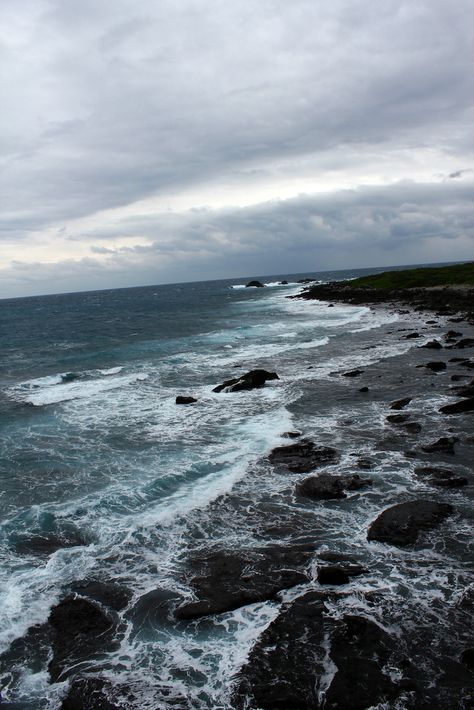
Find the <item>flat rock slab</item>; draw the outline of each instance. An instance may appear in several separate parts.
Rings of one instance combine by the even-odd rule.
[[[69,687],[66,697],[62,700],[61,710],[123,710],[130,707],[137,707],[138,697],[135,693],[132,686],[128,686],[124,683],[120,684],[114,684],[106,678],[83,675],[75,678]],[[185,698],[168,687],[163,686],[163,688],[150,688],[150,695],[157,704],[153,707],[166,709],[187,710],[189,706]]]
[[[396,662],[397,644],[384,630],[368,619],[356,616],[346,616],[337,621],[327,615],[324,602],[327,595],[310,592],[283,607],[282,612],[261,635],[240,673],[233,699],[232,707],[238,710],[246,708],[258,708],[262,710],[341,710],[345,709],[362,710],[396,697],[400,692],[396,684],[383,671],[385,664]],[[327,672],[327,653],[335,671],[334,676]]]
[[[53,655],[48,667],[51,679],[54,682],[65,679],[78,663],[86,661],[110,650],[115,646],[115,637],[116,625],[112,618],[107,615],[99,605],[88,600],[78,597],[67,597],[54,607],[51,611],[47,622],[53,630],[53,636],[52,649]]]
[[[268,458],[271,464],[295,473],[302,473],[309,472],[319,467],[329,465],[336,462],[339,457],[337,452],[333,447],[318,446],[313,442],[307,439],[303,439],[297,443],[291,445],[278,447],[272,450]]]
[[[231,551],[221,550],[201,554],[187,561],[187,567],[191,577],[189,583],[199,600],[184,604],[176,610],[176,618],[181,619],[193,619],[208,615],[227,612],[255,602],[273,599],[280,591],[309,581],[308,564],[314,554],[314,544],[300,544],[287,546],[271,545],[254,550]]]
[[[369,541],[385,542],[399,546],[403,546],[415,543],[420,532],[424,530],[430,530],[436,527],[449,516],[453,513],[453,507],[449,504],[440,503],[432,501],[419,499],[398,504],[383,511],[370,526],[367,537]]]
[[[405,397],[398,400],[391,402],[390,407],[393,410],[400,410],[404,408],[406,406],[412,401],[412,397]]]
[[[352,491],[359,490],[372,485],[372,480],[367,478],[363,478],[356,474],[352,476],[340,476],[328,474],[320,474],[318,475],[309,477],[297,485],[296,489],[298,494],[315,500],[336,499],[347,498],[345,490]]]
[[[455,454],[454,446],[460,440],[456,437],[441,437],[441,438],[431,443],[421,447],[424,452],[429,453],[445,453],[453,455]]]
[[[467,485],[468,480],[465,476],[456,475],[456,473],[449,469],[428,466],[426,467],[419,467],[415,468],[414,472],[417,477],[421,478],[428,484],[439,487],[452,488],[458,488]]]

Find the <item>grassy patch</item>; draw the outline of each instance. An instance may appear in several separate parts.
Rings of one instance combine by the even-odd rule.
[[[410,270],[384,272],[379,274],[359,278],[350,282],[351,286],[369,286],[380,289],[397,289],[451,285],[474,285],[474,262],[442,267],[410,269]]]

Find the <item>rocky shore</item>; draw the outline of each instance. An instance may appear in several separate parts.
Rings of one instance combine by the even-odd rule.
[[[205,516],[198,511],[187,522],[195,536],[182,547],[179,590],[158,588],[137,599],[128,591],[99,578],[66,588],[44,625],[31,628],[0,661],[3,668],[26,662],[31,653],[46,660],[51,683],[69,681],[60,705],[62,710],[113,710],[136,706],[137,692],[132,686],[110,683],[106,655],[119,647],[128,627],[138,620],[151,619],[155,629],[198,627],[203,634],[230,612],[269,602],[275,612],[231,680],[227,710],[420,710],[468,710],[474,703],[472,614],[474,610],[474,578],[472,574],[472,520],[474,429],[474,341],[472,289],[442,288],[385,293],[343,284],[326,284],[308,288],[300,298],[403,309],[403,319],[385,332],[395,340],[414,344],[404,353],[349,370],[335,370],[328,379],[308,381],[305,396],[289,407],[302,430],[286,432],[289,443],[274,448],[232,492],[215,500]],[[265,386],[282,376],[259,368],[215,386],[214,392],[239,393]],[[153,688],[156,710],[213,707],[195,704],[164,681],[162,688]],[[335,401],[347,414],[320,442],[304,429],[313,416],[329,419]],[[373,412],[380,413],[377,425],[366,423]],[[248,481],[262,480],[258,494]],[[445,586],[442,576],[453,577]],[[212,532],[205,528],[212,518]]]

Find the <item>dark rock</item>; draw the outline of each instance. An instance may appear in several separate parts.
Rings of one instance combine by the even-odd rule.
[[[220,392],[224,390],[228,392],[234,392],[247,390],[251,390],[255,388],[260,388],[264,387],[266,381],[279,379],[278,375],[274,372],[269,372],[265,370],[257,369],[249,372],[238,378],[230,379],[219,385],[212,390],[214,392]]]
[[[306,284],[311,283],[315,280],[312,278],[310,278],[306,277],[308,278],[303,278],[298,280],[297,283]]]
[[[413,333],[408,334],[405,336],[403,336],[407,339],[413,339],[421,337],[419,333],[415,332]]]
[[[281,435],[284,439],[285,438],[293,439],[298,438],[302,435],[301,432],[297,431],[287,431],[289,432],[285,432]]]
[[[459,323],[466,319],[463,318],[465,317],[452,317],[448,319],[450,322]]]
[[[454,374],[449,378],[454,382],[459,382],[468,377],[468,375],[462,374]],[[473,393],[474,395],[474,391],[473,389]]]
[[[132,595],[131,590],[108,582],[104,582],[97,580],[87,580],[74,583],[71,587],[71,592],[87,597],[95,601],[116,611],[120,611],[126,607]]]
[[[425,364],[424,367],[434,372],[439,372],[445,370],[447,366],[445,362],[439,361],[432,361]]]
[[[264,287],[264,284],[257,280],[253,280],[249,282],[246,285],[247,289],[249,287],[255,287],[260,288]]]
[[[236,710],[255,708],[262,710],[323,710],[363,710],[396,697],[400,690],[383,671],[386,665],[396,666],[397,643],[375,623],[363,617],[346,616],[339,620],[328,617],[324,603],[326,595],[310,592],[283,607],[282,613],[270,624],[257,641],[240,673],[232,701],[232,707]],[[327,650],[336,673],[328,679],[325,661]]]
[[[474,338],[466,338],[457,342],[454,346],[456,348],[460,348],[462,349],[468,347],[473,347],[474,345]]]
[[[330,465],[338,460],[338,455],[336,450],[330,447],[318,446],[311,441],[303,438],[300,442],[286,446],[277,447],[271,451],[268,458],[271,464],[278,467],[282,467],[294,473],[305,473],[322,466]]]
[[[81,375],[79,373],[69,372],[62,375],[61,376],[61,384],[65,384],[81,379]]]
[[[370,470],[374,468],[376,464],[372,460],[364,458],[362,458],[357,461],[357,465],[359,469],[366,470]]]
[[[115,645],[114,636],[116,626],[113,620],[95,603],[79,597],[68,597],[55,606],[51,611],[48,621],[54,632],[52,647],[53,655],[48,667],[51,679],[54,683],[65,679],[77,664],[91,659],[103,654]]]
[[[421,346],[419,346],[420,348],[431,349],[442,349],[443,345],[437,340],[434,339]]]
[[[279,282],[281,286],[282,285],[288,285],[288,281],[287,280],[283,280]]]
[[[428,466],[426,467],[417,467],[414,471],[415,475],[424,479],[427,483],[438,487],[455,488],[467,485],[468,481],[466,477],[462,476],[457,476],[454,472],[449,469],[433,467]]]
[[[347,584],[350,580],[349,575],[340,567],[336,566],[318,567],[317,578],[320,585],[340,585]]]
[[[353,491],[362,489],[372,485],[372,480],[362,478],[357,474],[350,476],[339,476],[327,474],[319,474],[321,475],[309,477],[297,485],[297,493],[303,496],[316,500],[342,499],[347,497],[345,491]]]
[[[342,372],[342,376],[347,377],[354,377],[358,376],[364,372],[364,370],[356,369],[354,370],[343,373]]]
[[[175,402],[177,404],[189,404],[194,403],[198,401],[197,399],[191,396],[177,396]]]
[[[463,357],[453,357],[449,359],[449,362],[460,363],[458,364],[469,362],[469,358]]]
[[[445,333],[444,337],[446,338],[444,339],[451,339],[455,338],[462,337],[463,334],[461,332],[453,330],[449,330],[449,331]]]
[[[461,662],[467,666],[469,668],[474,671],[474,648],[469,648],[465,650],[464,650],[461,655]]]
[[[150,627],[154,629],[167,627],[174,628],[176,625],[175,613],[177,606],[183,603],[183,596],[167,589],[156,589],[148,592],[141,596],[127,613],[127,617],[132,623],[137,633],[146,632],[146,628]]]
[[[416,422],[409,422],[401,426],[403,426],[403,427],[408,433],[415,434],[419,433],[422,429],[422,425],[420,423]]]
[[[139,695],[135,693],[133,686],[129,686],[124,683],[114,683],[108,679],[84,674],[74,678],[62,703],[60,710],[122,710],[133,707],[138,707]],[[190,707],[185,698],[168,686],[156,687],[156,685],[149,689],[148,696],[153,698],[155,710],[167,709],[172,710],[186,710]],[[143,691],[143,681],[141,690]]]
[[[470,397],[459,401],[452,404],[446,405],[440,408],[439,411],[445,414],[456,414],[470,411],[474,411],[474,397]]]
[[[65,549],[78,546],[86,546],[88,543],[77,530],[75,534],[72,530],[67,534],[61,535],[47,532],[35,535],[18,535],[13,542],[16,551],[20,554],[29,554],[41,556],[48,556],[61,549]]]
[[[412,401],[412,397],[407,397],[391,402],[390,407],[390,408],[394,410],[398,410],[402,409],[406,406]]]
[[[109,684],[105,679],[88,676],[84,676],[75,678],[69,688],[66,696],[63,700],[61,706],[61,710],[119,710],[124,706],[116,704],[107,697],[107,689],[110,689]]]
[[[401,503],[384,510],[372,523],[369,528],[367,537],[369,541],[379,541],[401,546],[412,544],[417,541],[419,533],[423,530],[430,530],[436,527],[447,517],[452,514],[454,508],[450,505],[422,499]]]
[[[460,440],[456,437],[442,437],[434,442],[425,446],[421,447],[424,452],[431,453],[442,453],[455,454],[454,445]]]
[[[392,424],[401,424],[409,420],[410,416],[409,414],[399,414],[395,415],[388,415],[385,420]]]
[[[314,546],[309,544],[286,546],[272,545],[252,550],[229,551],[221,550],[200,554],[189,560],[187,566],[192,576],[191,585],[199,600],[185,604],[177,609],[176,614],[177,619],[193,619],[208,615],[227,612],[255,602],[273,599],[280,591],[309,581],[309,574],[306,568],[314,552]]]
[[[435,320],[434,320],[431,319],[426,321],[426,324],[431,325],[438,325],[438,322]]]
[[[368,392],[369,390],[370,389],[366,386],[365,386],[361,388],[357,391],[362,392]]]
[[[471,381],[469,384],[453,388],[453,392],[454,390],[458,396],[470,398],[470,397],[474,397],[474,381]]]

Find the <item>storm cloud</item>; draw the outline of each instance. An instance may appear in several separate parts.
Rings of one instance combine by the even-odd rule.
[[[1,165],[0,268],[2,296],[207,278],[328,268],[466,259],[473,254],[472,173],[472,48],[468,20],[474,8],[472,0],[391,1],[372,3],[367,0],[235,2],[92,0],[76,3],[60,0],[3,0],[0,10],[0,56],[2,95],[0,154]]]

